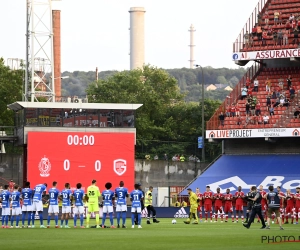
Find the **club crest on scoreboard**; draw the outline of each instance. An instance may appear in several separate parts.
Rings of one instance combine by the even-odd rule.
[[[49,173],[51,169],[51,165],[50,160],[46,157],[44,156],[40,161],[38,167],[40,171],[40,176],[43,177],[48,177],[50,174]]]
[[[124,174],[125,173],[127,168],[126,165],[126,160],[121,159],[118,159],[114,160],[114,167],[113,165],[115,173],[120,176]]]

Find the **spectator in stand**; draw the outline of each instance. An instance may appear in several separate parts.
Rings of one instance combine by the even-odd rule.
[[[219,116],[220,124],[222,126],[224,126],[224,121],[225,117],[222,111]]]
[[[295,20],[293,20],[291,24],[291,26],[293,30],[297,28],[297,21]]]
[[[267,76],[266,82],[265,80],[266,88],[266,92],[270,93],[270,92],[271,88],[270,90],[271,86],[271,82]]]
[[[236,116],[240,116],[240,111],[238,106],[236,103],[235,108],[235,114]]]
[[[264,124],[268,124],[269,122],[269,117],[266,112],[263,118],[263,120]]]
[[[256,116],[260,115],[261,113],[261,106],[259,100],[258,103],[257,102],[255,109],[256,107],[255,112]]]
[[[237,125],[242,125],[242,118],[240,116],[236,116],[238,117],[237,121]]]
[[[263,117],[260,115],[262,114],[260,114],[257,119],[257,123],[259,124],[263,124]]]
[[[293,44],[297,44],[298,46],[299,42],[298,36],[299,32],[298,29],[294,29],[293,33],[294,35]]]
[[[287,20],[285,25],[286,31],[289,35],[290,34],[291,26],[290,22]]]
[[[243,100],[247,97],[247,93],[248,91],[245,85],[241,90],[241,100]]]
[[[258,24],[257,27],[257,36],[258,40],[262,40],[262,28],[260,24]]]
[[[273,34],[273,30],[271,25],[269,25],[268,28],[267,32],[268,36],[271,36]]]
[[[269,112],[270,116],[273,116],[274,114],[274,108],[272,104],[270,108],[269,107]]]
[[[280,15],[278,11],[276,9],[274,12],[274,25],[277,25],[279,20],[279,15]]]
[[[252,91],[257,92],[258,92],[259,82],[257,78],[255,78],[254,83],[254,90]]]
[[[279,105],[277,106],[283,107],[285,103],[285,100],[282,96],[279,101],[280,101]]]
[[[282,25],[283,21],[282,18],[282,14],[283,13],[279,12],[278,20],[278,24],[281,25]]]
[[[251,111],[251,115],[254,116],[255,114],[256,105],[255,102],[252,101],[251,106],[250,104]]]
[[[267,30],[264,29],[262,33],[262,46],[267,46],[267,38],[268,40]]]
[[[246,127],[250,122],[251,121],[251,117],[247,114],[246,115],[245,122],[244,126]]]
[[[271,98],[269,94],[266,99],[266,103],[267,109],[268,111],[271,105]]]
[[[226,117],[230,117],[230,107],[231,106],[227,105],[226,110]]]
[[[282,90],[283,89],[284,81],[281,75],[280,78],[278,80],[278,85],[280,90]]]
[[[252,35],[254,38],[257,34],[257,30],[256,26],[257,25],[253,26],[252,31]]]
[[[292,14],[290,14],[289,21],[292,25],[292,21],[296,20],[295,19],[294,15]]]
[[[268,25],[269,21],[269,14],[267,10],[266,9],[264,16],[265,24]]]
[[[297,23],[297,29],[300,30],[300,18],[298,18]]]
[[[275,29],[273,32],[273,36],[274,46],[277,46],[277,41],[278,43],[277,36],[277,32]]]
[[[290,99],[292,102],[295,96],[295,90],[294,86],[291,85],[289,91],[290,95]]]
[[[255,96],[253,96],[252,101],[256,106],[257,101],[257,97]]]
[[[280,102],[280,98],[278,97],[276,100],[275,104],[273,106],[274,108],[278,106],[279,106]]]
[[[235,111],[235,106],[232,102],[232,104],[230,108],[230,115],[233,117],[235,117],[236,114],[235,113],[236,109]]]
[[[273,88],[271,92],[272,92],[272,96],[271,97],[272,99],[276,99],[277,98],[275,89]]]
[[[289,44],[288,41],[288,35],[287,30],[285,33],[284,31],[283,38],[283,45],[288,45]]]
[[[294,119],[299,118],[300,112],[300,108],[298,107],[294,113],[294,118],[296,118]]]
[[[287,90],[289,90],[292,84],[292,79],[290,74],[287,79]]]
[[[257,15],[258,24],[261,24],[262,22],[262,15],[260,11]]]
[[[252,95],[249,94],[248,98],[247,97],[247,101],[251,106],[251,104],[253,100]],[[249,93],[249,91],[247,92]]]
[[[250,105],[247,101],[245,105],[246,115],[249,115],[250,113]]]
[[[252,99],[252,94],[253,90],[254,89],[250,88],[248,90],[248,97],[249,95]]]
[[[287,97],[286,99],[285,97],[283,106],[288,107],[290,106],[290,101]]]
[[[252,47],[253,45],[253,38],[254,40],[252,33],[249,38],[249,47]]]
[[[249,41],[250,35],[247,30],[245,34],[244,33],[245,47],[248,48],[249,48]]]
[[[281,46],[282,44],[283,37],[283,33],[281,29],[280,29],[277,34],[278,44],[279,45]]]
[[[246,80],[246,88],[249,89],[250,87],[251,82],[249,77],[247,77]]]
[[[252,123],[253,125],[257,125],[258,123],[258,115],[257,117],[256,115],[252,117]]]

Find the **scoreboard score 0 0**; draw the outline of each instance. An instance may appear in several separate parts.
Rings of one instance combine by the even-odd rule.
[[[134,179],[134,133],[95,133],[73,132],[28,132],[28,150],[27,173],[27,178],[30,182],[32,187],[37,184],[47,183],[50,188],[53,181],[58,181],[58,189],[63,189],[66,182],[70,183],[72,188],[75,188],[77,183],[81,183],[84,189],[88,187],[93,179],[97,179],[97,184],[102,191],[106,182],[111,182],[114,188],[118,186],[121,179],[129,189],[133,189]]]

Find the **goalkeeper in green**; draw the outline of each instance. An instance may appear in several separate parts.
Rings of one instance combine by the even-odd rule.
[[[88,211],[86,221],[86,228],[89,228],[89,223],[90,217],[92,212],[94,212],[96,219],[96,228],[100,228],[99,221],[99,201],[101,194],[99,189],[96,185],[96,180],[92,180],[92,185],[88,187],[87,191],[88,203]]]
[[[198,224],[197,210],[198,206],[199,200],[197,196],[192,190],[193,189],[189,188],[186,190],[188,191],[190,207],[190,211],[189,218],[185,221],[183,222],[186,224],[190,224],[191,220],[193,219],[195,220],[191,223],[194,224]]]

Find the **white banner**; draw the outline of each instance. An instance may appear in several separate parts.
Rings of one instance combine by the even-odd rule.
[[[288,58],[295,57],[300,57],[300,48],[296,48],[297,49],[272,50],[260,51],[238,52],[232,54],[232,60],[237,61],[246,60],[250,60],[269,59]]]
[[[207,130],[206,133],[206,139],[213,138],[217,139],[232,138],[251,138],[272,137],[299,137],[300,135],[300,128],[262,128],[258,129],[239,129],[217,130]]]

